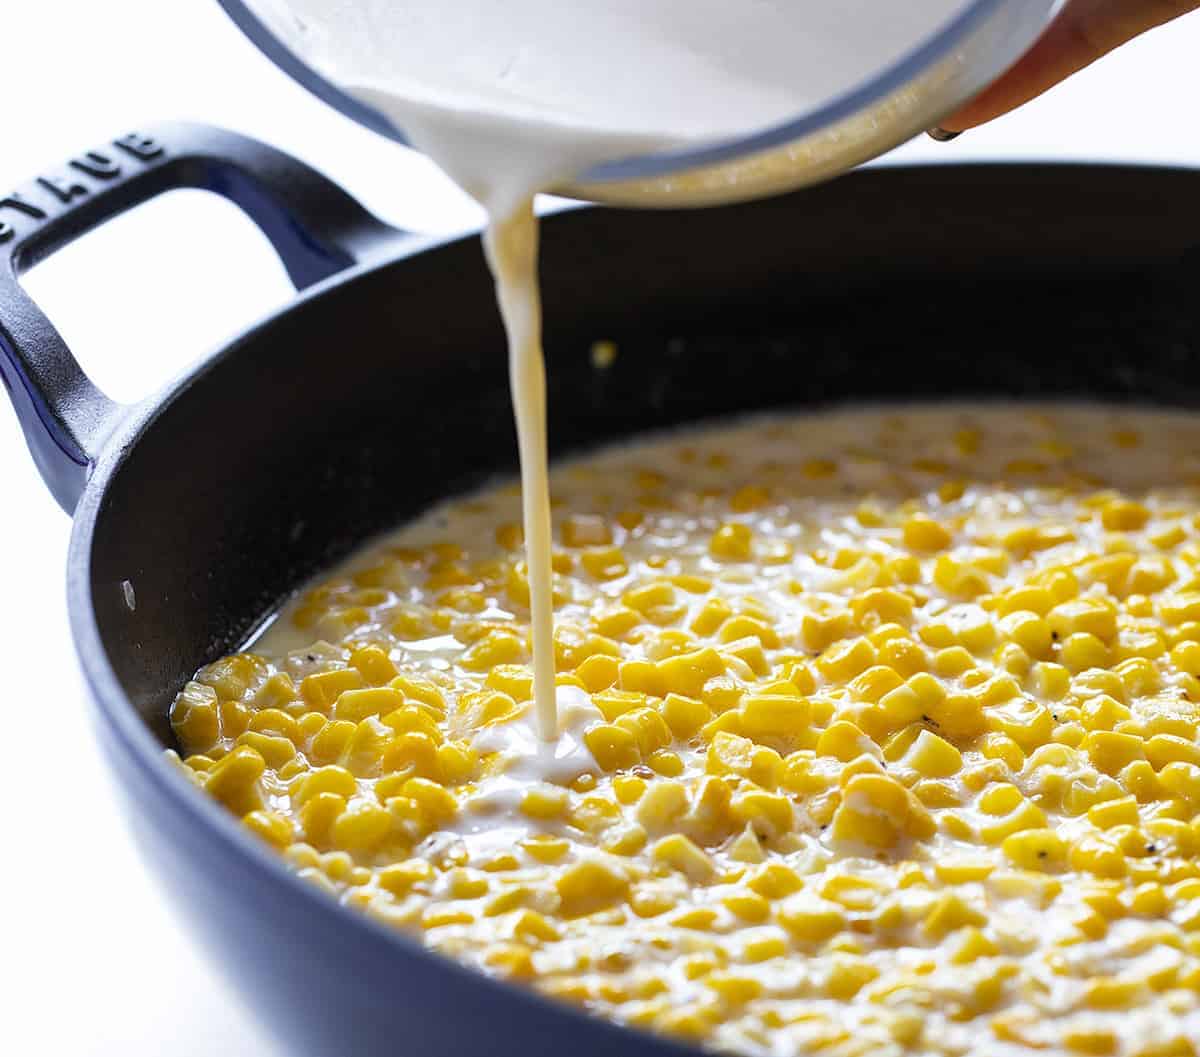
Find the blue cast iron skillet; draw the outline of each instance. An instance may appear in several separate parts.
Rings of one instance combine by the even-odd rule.
[[[239,646],[274,606],[312,574],[433,501],[512,468],[515,452],[499,323],[477,239],[421,240],[387,228],[314,171],[268,147],[210,127],[168,125],[116,139],[47,172],[0,204],[0,370],[50,492],[75,519],[67,572],[72,629],[97,711],[100,736],[146,854],[201,940],[293,1053],[315,1057],[612,1057],[666,1057],[692,1050],[625,1030],[458,967],[306,885],[164,761],[169,701],[197,667]],[[545,224],[543,257],[552,439],[557,454],[677,423],[770,408],[802,408],[847,401],[1025,397],[1107,399],[1200,408],[1200,173],[1175,169],[1072,165],[988,165],[867,170],[791,197],[703,212],[638,214],[596,209],[559,214]],[[22,271],[80,234],[163,190],[202,187],[236,201],[271,239],[301,293],[289,307],[254,325],[159,394],[125,407],[99,393],[17,281]],[[618,342],[618,361],[605,371],[592,365],[588,349],[598,337]]]

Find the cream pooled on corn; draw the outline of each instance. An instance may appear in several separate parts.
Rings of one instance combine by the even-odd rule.
[[[564,728],[558,743],[541,743],[533,717],[529,583],[521,557],[520,494],[510,485],[449,503],[368,549],[297,598],[252,649],[201,669],[171,710],[186,773],[331,896],[420,936],[428,947],[621,1022],[748,1054],[1110,1054],[1126,1057],[1194,1055],[1200,1030],[1200,423],[1189,415],[1082,407],[969,407],[831,412],[674,435],[567,463],[553,474],[556,691]]]

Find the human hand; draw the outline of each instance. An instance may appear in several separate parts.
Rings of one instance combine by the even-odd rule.
[[[1200,7],[1200,0],[1068,0],[1062,12],[1034,46],[1017,64],[978,96],[944,121],[930,134],[936,139],[949,139],[961,132],[991,120],[1027,102],[1122,44],[1153,28]]]

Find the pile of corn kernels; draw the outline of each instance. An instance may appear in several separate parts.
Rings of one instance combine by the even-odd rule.
[[[994,1054],[1195,1055],[1200,1036],[1200,419],[1091,408],[962,407],[828,413],[672,436],[567,465],[555,474],[556,651],[563,739],[549,754],[532,734],[527,597],[516,490],[509,486],[445,506],[363,553],[296,600],[251,652],[209,664],[181,692],[171,713],[186,773],[330,896],[422,937],[428,947],[624,1023],[747,1054]]]

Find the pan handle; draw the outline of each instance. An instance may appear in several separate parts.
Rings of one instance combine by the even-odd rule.
[[[124,410],[104,394],[87,377],[56,330],[18,282],[25,271],[77,237],[161,193],[180,188],[205,189],[221,195],[240,206],[271,241],[296,288],[303,289],[349,267],[383,257],[401,234],[373,216],[338,186],[298,160],[260,142],[223,130],[198,124],[170,123],[117,137],[100,147],[72,158],[0,200],[0,377],[12,400],[37,467],[58,503],[72,513],[104,441]]]

